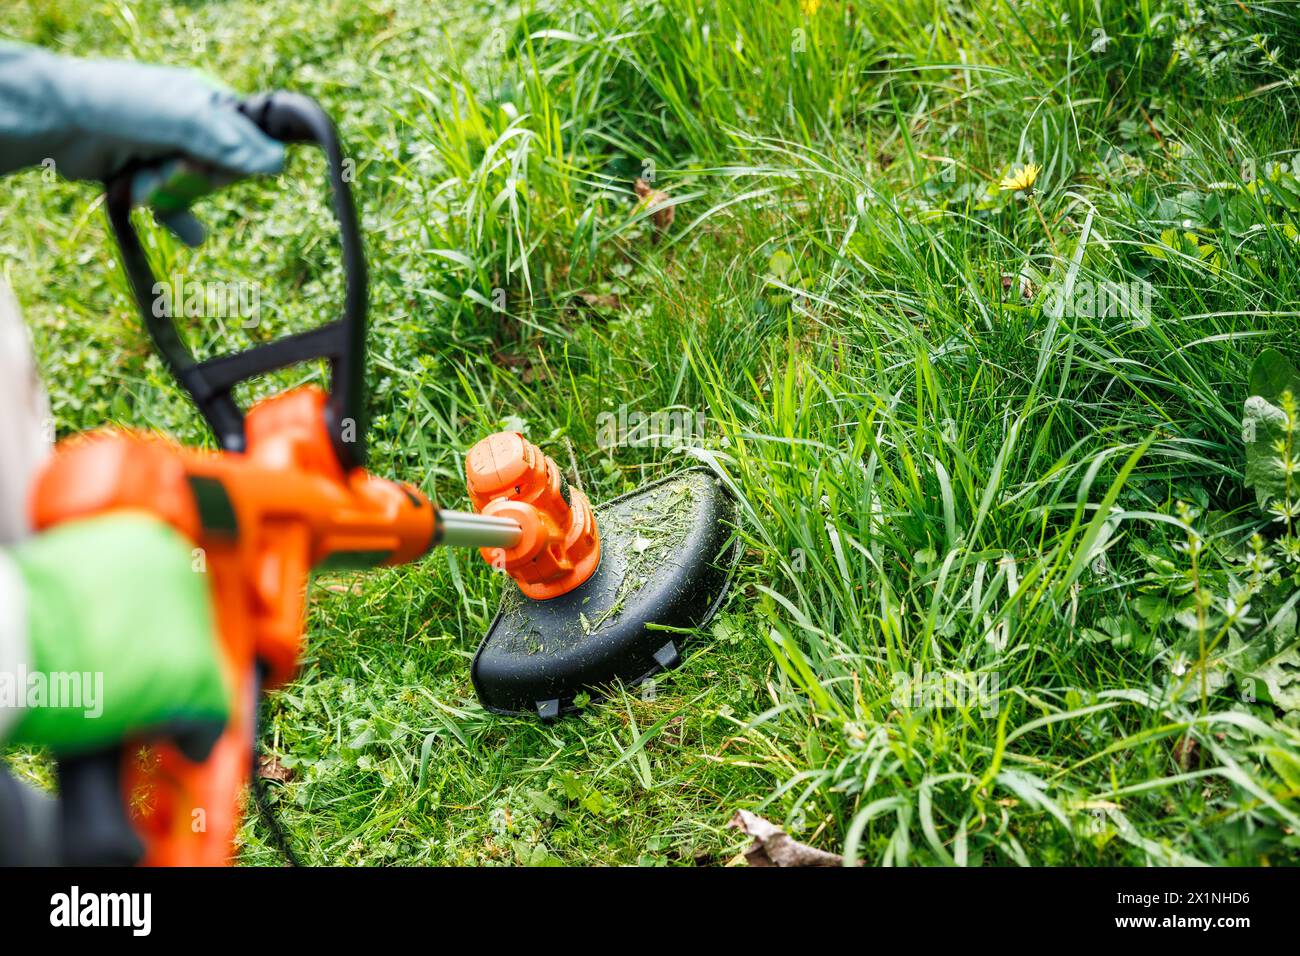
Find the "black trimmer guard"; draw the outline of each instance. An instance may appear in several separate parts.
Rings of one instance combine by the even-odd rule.
[[[702,627],[714,615],[728,590],[742,549],[734,533],[737,511],[735,501],[707,469],[694,467],[595,508],[602,549],[601,563],[594,575],[571,593],[543,601],[528,599],[510,581],[497,615],[476,654],[470,674],[483,707],[497,713],[530,713],[548,721],[574,709],[574,697],[583,692],[599,698],[603,686],[619,680],[630,687],[680,662],[681,630]]]

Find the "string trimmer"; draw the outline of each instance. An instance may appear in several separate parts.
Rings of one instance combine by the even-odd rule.
[[[275,93],[236,105],[269,135],[287,143],[315,143],[326,155],[345,275],[344,311],[337,321],[245,350],[198,362],[169,318],[153,309],[156,279],[131,221],[133,171],[107,185],[107,210],[133,296],[153,344],[213,430],[219,451],[185,448],[161,436],[111,428],[63,441],[35,485],[31,508],[38,529],[119,509],[147,510],[193,540],[212,593],[233,715],[217,745],[204,760],[169,740],[126,741],[104,752],[59,760],[65,863],[83,864],[219,865],[231,861],[241,793],[254,771],[258,697],[292,679],[303,647],[306,581],[314,568],[391,565],[417,559],[435,545],[479,547],[487,560],[514,579],[473,664],[473,680],[484,706],[496,711],[528,710],[549,719],[572,705],[575,696],[618,680],[632,684],[679,660],[679,635],[706,622],[723,597],[738,553],[727,528],[734,516],[733,503],[706,471],[691,470],[611,502],[596,516],[582,491],[565,480],[555,463],[517,433],[494,434],[473,448],[465,461],[474,514],[438,509],[415,487],[366,472],[365,359],[368,284],[359,228],[336,130],[315,102],[295,94]],[[299,363],[324,359],[329,365],[329,388],[298,387],[241,409],[232,390],[249,379]]]

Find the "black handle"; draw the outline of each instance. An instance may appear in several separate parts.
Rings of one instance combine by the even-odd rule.
[[[197,362],[169,317],[154,312],[156,278],[130,219],[132,178],[137,170],[128,170],[106,185],[108,215],[140,315],[156,347],[179,382],[187,389],[224,450],[244,450],[244,417],[232,394],[235,386],[251,378],[304,361],[328,359],[331,369],[330,396],[326,412],[327,426],[340,462],[345,469],[362,465],[366,460],[364,379],[368,297],[366,267],[359,226],[338,135],[331,120],[314,100],[301,95],[280,91],[253,97],[233,105],[270,136],[287,143],[315,143],[326,155],[335,215],[338,221],[345,282],[343,314],[341,319],[311,331],[288,336],[244,351]]]
[[[57,765],[60,793],[62,864],[66,866],[130,866],[139,862],[143,854],[143,846],[128,819],[121,792],[122,749],[117,746],[81,756],[60,758]]]
[[[332,124],[324,112],[315,101],[303,95],[285,91],[255,95],[235,104],[235,108],[252,121],[268,136],[285,143],[325,143],[333,136]]]

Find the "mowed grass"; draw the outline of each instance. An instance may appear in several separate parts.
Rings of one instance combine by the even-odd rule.
[[[240,90],[292,87],[326,103],[350,145],[373,275],[371,349],[375,470],[416,482],[447,506],[464,507],[462,456],[487,431],[516,426],[565,462],[572,441],[583,483],[598,502],[690,462],[706,462],[735,490],[744,511],[744,570],[719,622],[693,641],[684,667],[551,726],[485,714],[475,703],[467,668],[503,585],[474,554],[436,553],[417,567],[315,580],[303,678],[270,700],[264,745],[286,772],[268,788],[298,856],[310,863],[724,864],[744,845],[725,825],[735,808],[757,809],[806,841],[871,864],[1286,864],[1300,859],[1300,657],[1295,653],[1294,568],[1283,560],[1269,599],[1207,640],[1207,621],[1236,591],[1246,539],[1283,532],[1243,486],[1242,408],[1252,361],[1267,347],[1300,359],[1300,187],[1295,186],[1300,25],[1289,4],[1236,2],[798,3],[585,0],[548,4],[372,2],[69,3],[28,0],[0,12],[0,34],[67,50],[198,65]],[[37,170],[5,182],[5,271],[28,312],[64,434],[112,420],[206,441],[192,411],[143,344],[92,186],[47,181]],[[340,290],[318,162],[301,152],[280,181],[242,184],[202,204],[215,237],[194,254],[154,236],[159,271],[210,281],[257,280],[262,324],[192,320],[192,341],[211,352],[331,318]],[[603,412],[702,411],[706,433],[688,449],[598,446]],[[244,825],[242,862],[279,862],[262,821]],[[675,213],[665,230],[632,192],[638,176],[664,192]],[[948,675],[939,696],[899,695],[900,675]],[[1042,166],[1031,195],[997,188],[1001,177],[1030,161]],[[1271,640],[1268,672],[1243,665],[1243,645]],[[1140,289],[1124,308],[1098,306],[1094,290]],[[40,780],[46,765],[22,753],[14,763]],[[313,377],[311,371],[281,377],[261,391]]]

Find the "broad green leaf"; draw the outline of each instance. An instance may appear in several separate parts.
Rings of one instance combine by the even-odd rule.
[[[1261,509],[1267,508],[1269,501],[1285,492],[1285,475],[1274,447],[1275,442],[1285,437],[1285,413],[1259,395],[1253,395],[1245,402],[1242,426],[1242,436],[1246,452],[1245,486],[1255,489],[1258,504]]]
[[[1231,640],[1232,659],[1239,662],[1235,668],[1238,687],[1250,698],[1267,700],[1280,709],[1288,711],[1300,711],[1300,643],[1293,643],[1274,653],[1276,642],[1257,639],[1247,643],[1234,636]]]
[[[1249,378],[1250,395],[1263,397],[1270,404],[1277,404],[1283,391],[1290,389],[1294,395],[1300,397],[1300,375],[1289,360],[1275,349],[1270,348],[1264,350],[1253,363]]]

